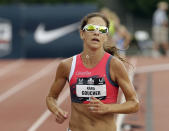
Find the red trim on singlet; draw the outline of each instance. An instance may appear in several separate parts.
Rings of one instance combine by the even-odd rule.
[[[105,99],[100,101],[106,104],[111,103],[115,103],[117,102],[118,90],[119,89],[116,85],[118,84],[114,83],[116,84],[111,84],[110,80],[108,78],[108,74],[106,72],[106,66],[108,62],[108,60],[111,56],[111,55],[107,53],[106,52],[100,61],[95,67],[91,68],[86,68],[83,63],[81,58],[81,54],[78,54],[76,57],[76,63],[74,72],[71,78],[69,83],[70,87],[71,95],[72,102],[83,103],[87,104],[90,101],[79,101],[78,97],[76,95],[76,87],[77,79],[80,78],[98,77],[104,77],[106,85],[107,95]],[[107,69],[108,71],[111,69]],[[107,67],[109,67],[108,65]]]

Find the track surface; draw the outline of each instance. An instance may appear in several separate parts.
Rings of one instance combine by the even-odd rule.
[[[54,79],[58,63],[59,63],[61,59],[25,60],[0,60],[0,131],[48,131],[46,130],[54,131],[65,131],[68,126],[68,119],[64,124],[60,125],[55,122],[55,117],[48,112],[44,120],[43,118],[47,109],[45,99],[46,96]],[[132,125],[135,127],[142,127],[140,128],[133,128],[133,131],[151,131],[165,131],[169,128],[168,119],[169,121],[168,109],[169,111],[169,102],[167,102],[168,95],[169,89],[169,68],[162,71],[159,69],[164,68],[160,66],[157,69],[153,66],[158,65],[169,64],[169,58],[160,58],[156,59],[139,57],[135,58],[137,60],[136,67],[136,72],[134,76],[134,85],[137,91],[138,96],[141,104],[139,112],[134,114],[126,115],[124,122],[126,124]],[[62,96],[63,100],[60,100],[61,107],[70,113],[70,97]],[[151,69],[154,68],[153,73],[146,73],[151,70],[142,69],[142,71],[147,71],[143,73],[137,73],[137,71],[141,66],[146,68],[150,65],[152,65]],[[68,85],[66,85],[62,93],[64,93],[67,88],[68,90]]]

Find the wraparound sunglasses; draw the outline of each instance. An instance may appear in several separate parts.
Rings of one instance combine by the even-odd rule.
[[[88,32],[93,32],[97,30],[101,33],[108,33],[108,28],[106,26],[102,26],[96,25],[88,24],[84,26],[83,30],[87,31]]]

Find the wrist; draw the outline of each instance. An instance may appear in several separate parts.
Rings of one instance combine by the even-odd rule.
[[[109,104],[107,108],[109,108],[107,110],[109,111],[107,112],[111,114],[114,113],[113,110],[113,104]]]

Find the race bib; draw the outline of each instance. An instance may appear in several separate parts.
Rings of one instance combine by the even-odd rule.
[[[102,98],[106,96],[107,95],[106,90],[106,86],[104,78],[78,78],[78,81],[76,85],[76,93],[77,97],[87,97],[89,98],[93,96],[93,97],[97,97],[97,98],[101,97]]]

